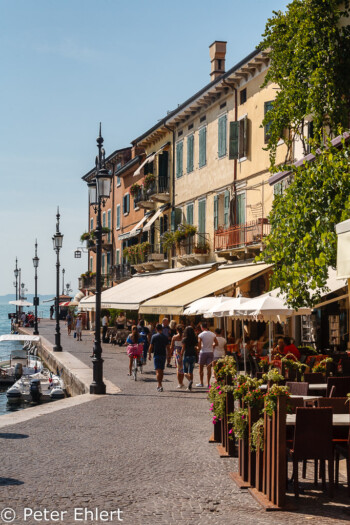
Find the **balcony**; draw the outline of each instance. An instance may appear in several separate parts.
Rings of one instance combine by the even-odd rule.
[[[94,274],[89,273],[87,274],[83,274],[78,280],[79,291],[80,290],[85,290],[93,292],[97,291],[96,290],[96,275]],[[110,276],[107,274],[103,274],[105,275],[101,275],[101,285],[103,290],[110,287],[112,282]]]
[[[137,261],[133,264],[133,268],[139,273],[164,269],[169,269],[169,262],[164,254],[163,249],[161,243],[156,245],[150,245],[142,258],[139,257]]]
[[[102,250],[106,251],[108,252],[112,250],[113,244],[112,246],[112,242],[110,239],[106,238],[107,239],[102,239]],[[90,245],[89,248],[92,252],[96,253],[96,244],[94,243]]]
[[[205,233],[198,233],[198,231],[195,235],[189,236],[183,240],[175,247],[176,255],[171,258],[176,262],[184,266],[188,266],[207,263],[210,253],[210,243],[209,234]]]
[[[236,256],[238,257],[240,252],[257,251],[261,248],[264,237],[270,233],[271,226],[268,222],[268,218],[260,218],[258,220],[243,224],[236,225],[225,229],[217,230],[214,235],[214,251],[225,257]]]
[[[120,265],[115,265],[110,268],[110,279],[114,282],[119,283],[124,281],[128,279],[132,276],[131,270],[131,266],[128,264],[118,264]]]
[[[169,184],[169,179],[166,177],[154,177],[148,174],[145,180],[145,186],[141,186],[139,191],[135,198],[135,203],[140,207],[151,210],[155,208],[155,203],[158,202],[162,203],[166,203],[170,201]],[[147,177],[151,177],[148,179],[147,181]]]

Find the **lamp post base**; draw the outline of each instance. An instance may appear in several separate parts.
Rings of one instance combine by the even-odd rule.
[[[33,335],[39,335],[39,331],[38,330],[34,330],[33,333]]]
[[[53,351],[56,352],[62,351],[62,347],[60,346],[56,346],[56,345],[53,347]]]
[[[93,366],[93,381],[90,386],[90,394],[102,395],[106,394],[106,386],[103,381],[103,360],[100,356],[98,357],[95,356],[92,360]]]

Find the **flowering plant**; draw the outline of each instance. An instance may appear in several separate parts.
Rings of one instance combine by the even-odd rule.
[[[213,414],[213,424],[217,423],[217,421],[222,419],[225,413],[226,405],[226,396],[224,391],[221,385],[216,382],[214,382],[211,386],[209,390],[208,397],[211,402],[210,406],[210,410]]]
[[[258,388],[250,391],[245,395],[244,400],[244,404],[252,408],[257,408],[261,409],[263,405],[264,395],[262,391]]]
[[[147,174],[144,180],[144,186],[145,190],[147,190],[151,188],[156,179],[156,177],[154,174],[150,173],[148,174]]]
[[[247,393],[248,393],[249,387],[247,382],[241,384],[234,390],[233,395],[234,399],[237,400],[243,400]]]
[[[277,401],[278,397],[289,397],[290,393],[287,387],[283,386],[279,386],[278,384],[274,384],[269,391],[264,395],[265,401],[265,405],[263,411],[271,417],[276,410],[277,406]]]
[[[313,367],[312,372],[315,373],[326,373],[327,369],[327,364],[333,362],[333,359],[329,357],[321,361]]]
[[[236,366],[234,358],[231,356],[226,356],[222,358],[217,360],[216,364],[214,365],[214,369],[217,380],[223,382],[226,376],[229,376],[234,377],[236,373]]]
[[[267,359],[261,359],[258,364],[259,368],[264,372],[267,372],[269,369],[269,363]]]
[[[284,380],[284,377],[280,374],[278,369],[276,368],[272,368],[268,373],[263,375],[263,380],[275,383],[278,383]]]
[[[248,409],[239,409],[228,415],[229,424],[230,422],[233,428],[233,432],[239,439],[243,439],[246,435],[248,428]]]
[[[255,452],[258,448],[263,451],[264,447],[264,418],[260,418],[251,426],[250,443],[251,449]]]
[[[133,197],[136,197],[138,194],[141,188],[141,187],[138,183],[134,183],[130,188],[130,192]]]

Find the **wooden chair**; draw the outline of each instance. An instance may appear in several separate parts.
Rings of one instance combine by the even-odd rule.
[[[326,397],[330,397],[331,392],[333,385],[334,387],[334,391],[333,389],[332,397],[346,397],[347,393],[350,393],[350,377],[348,376],[346,377],[329,377],[327,381],[327,388]]]
[[[314,458],[316,467],[317,460],[328,461],[329,487],[329,495],[333,498],[334,473],[332,435],[332,408],[296,408],[296,420],[293,444],[292,448],[287,448],[287,453],[291,458],[293,462],[293,469],[294,491],[296,497],[299,497],[298,470],[298,462]],[[323,488],[325,488],[325,469],[321,469],[323,484]],[[315,471],[315,482],[317,479],[317,474]]]
[[[318,399],[317,402],[318,407],[322,408],[326,407],[330,407],[333,409],[333,413],[336,414],[341,414],[348,413],[349,411],[349,406],[347,402],[347,398],[345,397],[333,397],[327,398],[323,397]]]
[[[300,396],[304,396],[308,395],[308,383],[304,382],[286,382],[286,385],[289,389],[291,394],[294,395]]]
[[[304,381],[310,384],[317,384],[324,383],[326,382],[325,377],[322,373],[304,373]]]
[[[293,398],[288,398],[287,401],[287,407],[289,407],[291,413],[295,414],[296,412],[296,408],[304,407],[304,402],[303,397],[297,397]]]

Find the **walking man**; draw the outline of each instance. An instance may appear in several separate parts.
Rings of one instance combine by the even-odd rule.
[[[164,371],[167,355],[167,347],[169,343],[169,339],[163,332],[163,326],[160,324],[156,324],[156,331],[157,333],[153,335],[151,339],[151,343],[149,347],[149,360],[151,360],[151,355],[153,351],[154,357],[154,367],[156,371],[156,377],[158,385],[156,390],[159,392],[163,392],[163,388],[162,383]]]
[[[162,326],[163,330],[162,333],[167,337],[168,341],[168,343],[166,355],[167,367],[172,367],[171,360],[172,355],[170,346],[171,340],[170,334],[171,332],[169,324],[169,319],[167,318],[163,318],[162,322]]]
[[[200,387],[204,386],[203,380],[204,370],[205,365],[207,369],[207,381],[208,389],[210,386],[211,370],[212,366],[212,362],[214,358],[214,347],[218,346],[218,342],[215,334],[209,330],[206,322],[201,323],[202,332],[198,336],[198,348],[200,352],[199,355],[199,367],[200,383],[195,386]]]

